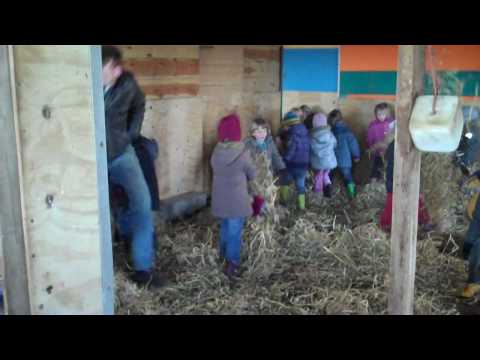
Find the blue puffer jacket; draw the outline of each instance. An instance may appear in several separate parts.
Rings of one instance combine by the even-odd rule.
[[[286,167],[292,169],[309,169],[310,153],[310,142],[309,133],[306,127],[302,124],[297,124],[289,127],[286,131],[287,144],[285,152],[283,155],[283,157]]]
[[[348,168],[352,168],[352,158],[359,159],[360,157],[360,148],[357,140],[351,131],[344,122],[339,121],[333,126],[332,130],[337,140],[337,146],[335,151],[337,159],[338,167]]]

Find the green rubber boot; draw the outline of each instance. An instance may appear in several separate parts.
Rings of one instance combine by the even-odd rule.
[[[289,196],[289,186],[281,186],[280,189],[280,203],[285,206],[288,204]]]
[[[354,199],[356,195],[356,188],[355,184],[351,183],[347,185],[347,192],[348,196],[350,199]]]
[[[300,194],[302,195],[298,195],[298,206],[300,210],[305,210],[305,194]]]

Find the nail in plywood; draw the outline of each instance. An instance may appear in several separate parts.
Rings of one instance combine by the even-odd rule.
[[[399,52],[399,68],[397,98],[397,124],[395,150],[393,219],[392,224],[391,247],[391,283],[389,303],[389,314],[404,315],[412,315],[414,310],[414,291],[418,218],[418,210],[420,179],[421,153],[414,147],[409,130],[409,122],[416,97],[423,92],[423,80],[425,65],[425,50],[423,45],[400,45]]]
[[[22,154],[23,186],[27,239],[27,258],[29,262],[29,276],[32,312],[36,314],[103,314],[101,246],[96,157],[95,128],[92,99],[91,61],[90,46],[14,46],[16,87],[18,103],[18,116]]]

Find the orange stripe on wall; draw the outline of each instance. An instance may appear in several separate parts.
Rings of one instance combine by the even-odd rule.
[[[460,71],[480,71],[480,45],[434,45],[434,53],[437,70]],[[430,70],[430,58],[427,53],[426,59],[427,69]]]
[[[341,45],[341,71],[397,71],[398,45]]]
[[[398,45],[341,45],[341,71],[396,71],[398,64]],[[480,71],[480,45],[434,45],[434,51],[437,70],[458,71]],[[427,70],[430,70],[430,59],[427,52],[426,59]]]

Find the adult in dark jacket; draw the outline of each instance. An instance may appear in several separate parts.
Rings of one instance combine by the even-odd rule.
[[[305,181],[310,164],[310,139],[308,130],[301,122],[300,118],[295,113],[291,112],[286,115],[282,122],[282,128],[280,132],[280,136],[285,142],[283,149],[283,159],[287,169],[281,173],[280,179],[281,189],[280,188],[281,199],[283,203],[287,202],[289,195],[289,186],[294,180],[298,196],[298,206],[300,210],[305,210]]]
[[[342,113],[338,110],[333,110],[328,117],[328,121],[332,127],[332,131],[337,140],[337,147],[335,148],[335,152],[339,169],[343,176],[347,190],[348,196],[351,198],[355,197],[356,193],[356,188],[352,173],[353,164],[352,157],[356,163],[360,161],[360,148],[357,140],[351,131],[344,122]]]
[[[112,183],[123,188],[128,198],[128,208],[122,212],[116,221],[121,238],[131,238],[131,250],[134,272],[132,280],[141,285],[162,286],[164,281],[154,271],[155,255],[153,218],[151,208],[151,199],[148,187],[132,143],[139,138],[145,111],[145,97],[134,78],[132,74],[123,71],[122,64],[122,54],[118,49],[112,46],[104,46],[102,50],[103,64],[103,78],[106,119],[106,132],[109,178]]]

